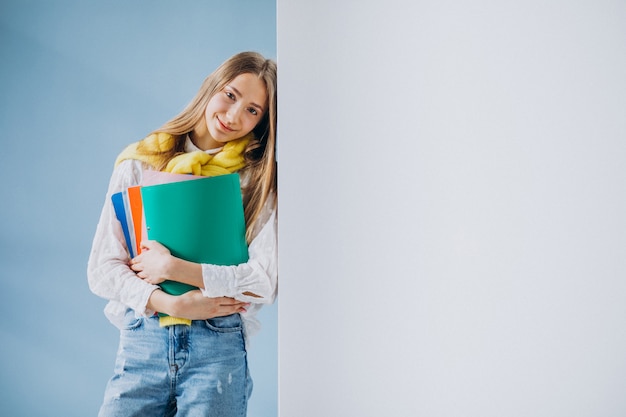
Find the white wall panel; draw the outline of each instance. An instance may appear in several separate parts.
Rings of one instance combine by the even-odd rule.
[[[383,2],[330,1],[300,2],[279,0],[277,25],[280,78],[280,212],[279,407],[281,416],[508,416],[622,416],[626,411],[626,398],[622,393],[626,380],[626,175],[626,50],[626,5],[617,1],[437,2],[392,0]]]

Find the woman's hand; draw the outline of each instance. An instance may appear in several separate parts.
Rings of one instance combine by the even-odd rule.
[[[138,277],[152,284],[159,284],[166,280],[176,281],[204,289],[201,264],[187,261],[173,256],[167,248],[156,241],[145,241],[141,243],[142,253],[130,261],[130,268],[137,273]]]
[[[161,312],[176,317],[185,318],[193,320],[203,320],[216,317],[227,316],[236,313],[241,313],[245,312],[250,303],[242,302],[229,297],[208,298],[202,295],[201,290],[193,290],[178,296],[169,295],[160,290],[156,290],[151,295],[148,301],[148,308],[152,310]]]
[[[137,276],[150,283],[155,285],[171,278],[171,271],[174,258],[166,247],[155,241],[145,241],[141,243],[141,253],[130,261],[130,268],[137,273]]]
[[[175,316],[191,319],[204,319],[227,316],[236,313],[241,313],[245,312],[250,303],[242,302],[230,297],[207,298],[198,290],[194,290],[185,293],[177,297],[176,303],[178,312]]]

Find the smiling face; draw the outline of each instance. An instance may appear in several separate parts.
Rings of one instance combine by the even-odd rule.
[[[240,138],[251,132],[256,125],[262,120],[267,108],[267,92],[263,81],[253,74],[245,73],[239,75],[229,82],[208,101],[204,117],[194,130],[192,139],[196,146],[204,150],[217,148],[232,140]]]

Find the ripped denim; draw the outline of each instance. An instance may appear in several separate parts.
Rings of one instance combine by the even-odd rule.
[[[126,326],[120,331],[120,342],[113,376],[108,383],[99,416],[104,417],[132,416],[245,417],[249,398],[252,391],[252,381],[249,374],[241,318],[238,314],[206,320],[193,321],[191,326],[177,325],[161,328],[157,317],[136,317],[130,309],[126,316]]]

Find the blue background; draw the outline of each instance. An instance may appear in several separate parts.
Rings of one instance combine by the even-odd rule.
[[[101,313],[106,302],[89,292],[86,279],[87,259],[115,156],[126,144],[138,140],[179,112],[193,97],[205,76],[227,57],[242,50],[256,50],[269,57],[276,58],[276,10],[274,0],[198,1],[45,1],[3,0],[0,6],[0,89],[1,93],[0,210],[1,233],[0,248],[1,281],[0,312],[3,322],[0,350],[3,360],[0,395],[4,416],[88,416],[97,414],[106,382],[111,375],[119,334]],[[249,416],[276,416],[277,401],[276,304],[262,310],[263,331],[252,340],[250,363],[255,389],[250,405]]]

